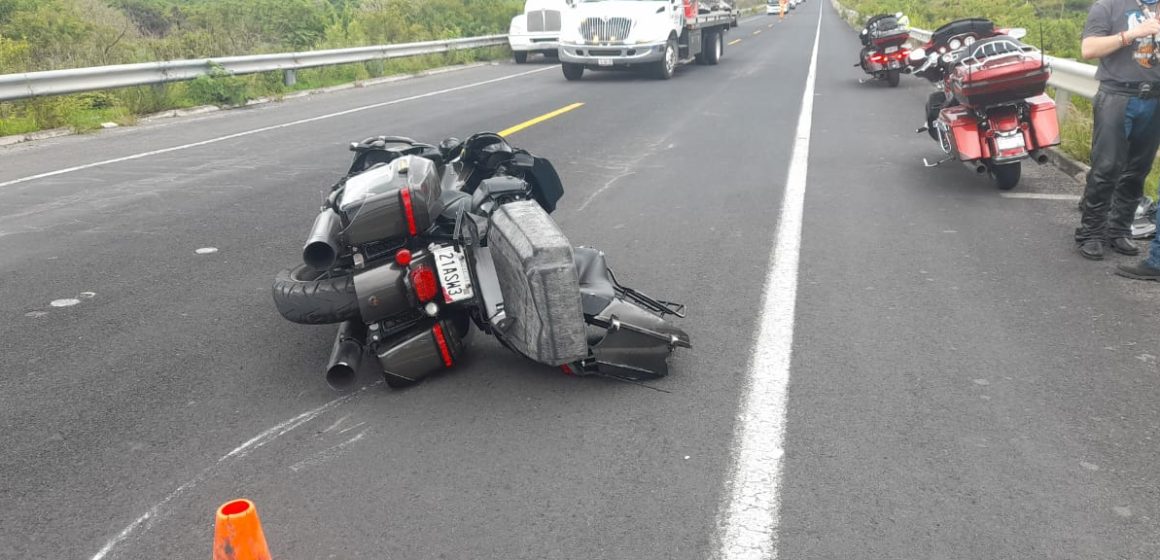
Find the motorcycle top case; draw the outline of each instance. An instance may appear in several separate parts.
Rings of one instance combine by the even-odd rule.
[[[557,225],[535,201],[520,201],[503,205],[492,214],[487,239],[503,299],[502,310],[498,316],[489,319],[501,338],[516,351],[539,363],[556,366],[584,359],[588,356],[586,325],[582,310],[579,282],[572,247]]]
[[[418,235],[428,229],[443,210],[439,172],[435,163],[429,159],[413,156],[404,156],[383,165],[377,166],[347,179],[337,206],[345,221],[344,237],[348,243],[354,245]]]
[[[1007,53],[1001,55],[985,58],[978,64],[960,64],[955,67],[948,79],[951,92],[959,102],[968,107],[985,107],[1014,102],[1044,94],[1051,70],[1043,63],[1041,56],[1022,53]]]

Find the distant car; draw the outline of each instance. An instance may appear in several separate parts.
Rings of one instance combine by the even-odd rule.
[[[767,15],[775,15],[779,14],[780,10],[780,4],[776,1],[767,1],[767,9],[766,11]]]

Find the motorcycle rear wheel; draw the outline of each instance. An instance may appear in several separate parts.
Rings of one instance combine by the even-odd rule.
[[[890,87],[897,87],[900,83],[900,71],[896,70],[891,70],[887,72],[887,81]]]
[[[991,174],[994,178],[999,189],[1004,191],[1014,189],[1018,184],[1021,178],[1021,162],[1016,162],[1000,165],[995,165],[991,166]]]
[[[284,270],[275,277],[272,288],[272,294],[276,308],[283,317],[294,323],[315,325],[322,324],[333,324],[360,317],[359,306],[352,275],[327,276],[304,265],[300,265],[294,268]]]

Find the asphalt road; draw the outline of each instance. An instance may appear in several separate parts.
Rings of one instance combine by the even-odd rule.
[[[745,394],[765,283],[818,19],[822,15],[780,483],[777,557],[788,559],[1009,558],[1160,558],[1160,382],[1156,286],[1132,284],[1073,254],[1074,204],[1058,200],[1002,198],[988,181],[959,166],[924,169],[920,158],[938,156],[927,136],[914,134],[929,85],[907,78],[898,90],[858,82],[856,38],[825,2],[812,0],[781,24],[760,16],[735,29],[720,67],[684,67],[670,83],[621,74],[591,74],[571,84],[550,63],[486,66],[263,106],[0,149],[0,558],[204,558],[209,552],[214,508],[239,495],[257,502],[275,558],[694,559],[716,557],[733,468],[735,419]],[[479,336],[465,366],[402,392],[385,389],[368,363],[360,390],[336,395],[322,380],[333,329],[288,324],[273,311],[268,284],[277,270],[294,264],[321,193],[345,168],[346,142],[381,133],[433,140],[508,127],[576,102],[584,106],[514,134],[512,141],[556,162],[568,191],[555,216],[574,243],[604,248],[622,280],[658,296],[688,303],[693,350],[676,353],[671,376],[654,384],[667,392],[572,376],[529,364]],[[1028,168],[1020,193],[1078,194],[1079,187],[1051,168]]]

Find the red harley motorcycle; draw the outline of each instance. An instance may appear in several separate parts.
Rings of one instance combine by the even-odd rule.
[[[882,14],[870,18],[860,34],[860,39],[863,45],[858,63],[853,66],[859,67],[872,77],[859,81],[863,83],[870,81],[885,81],[892,87],[897,87],[900,82],[900,75],[908,66],[910,51],[904,46],[910,37],[908,26],[909,21],[902,13],[892,15]]]
[[[990,20],[976,18],[953,21],[936,30],[927,44],[911,52],[910,61],[914,74],[930,81],[940,90],[930,96],[926,108],[926,125],[916,132],[928,132],[948,156],[934,164],[924,159],[925,166],[933,167],[956,158],[979,174],[990,173],[1001,190],[1009,190],[1019,184],[1022,160],[1031,159],[1040,164],[1048,162],[1046,149],[1061,142],[1054,101],[1044,93],[1051,71],[1040,51],[1019,41],[1026,31],[1019,29],[996,29]]]

